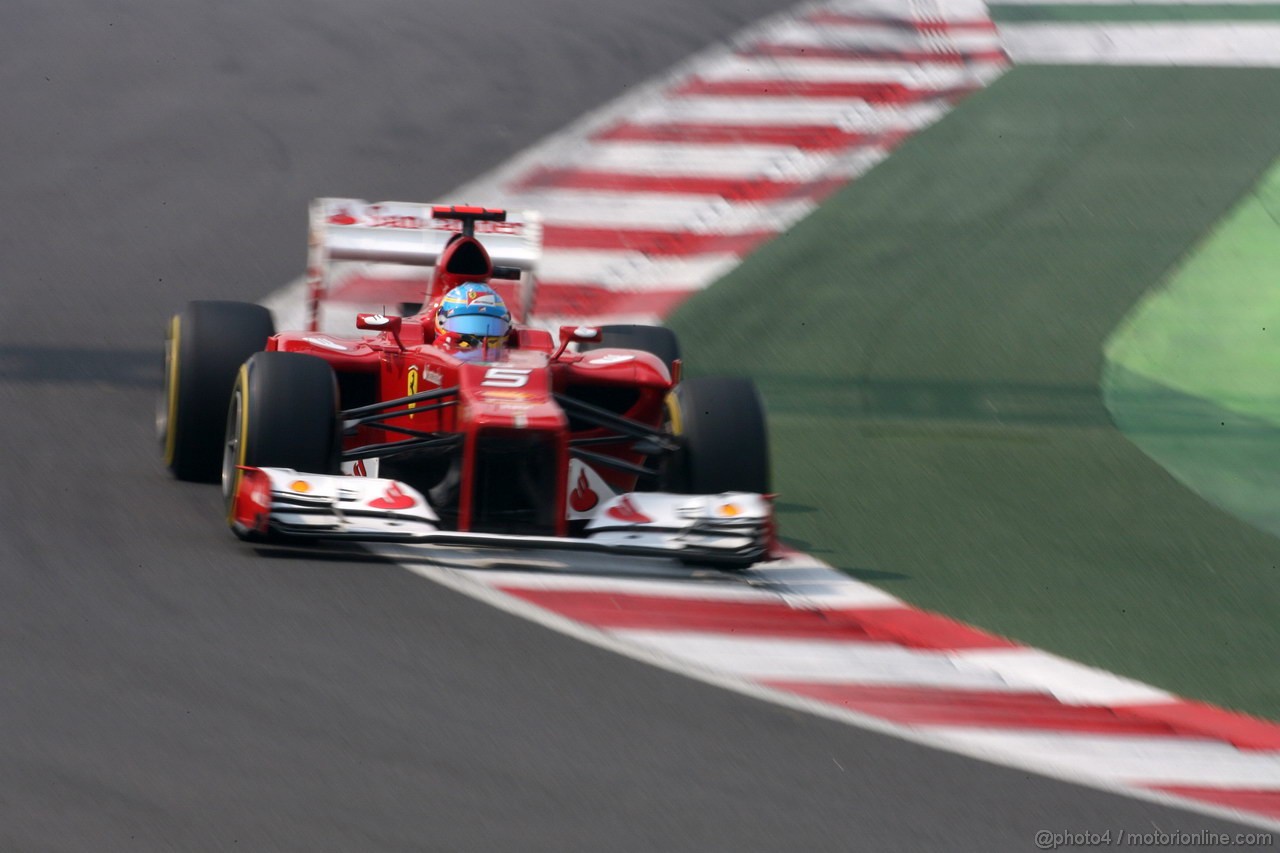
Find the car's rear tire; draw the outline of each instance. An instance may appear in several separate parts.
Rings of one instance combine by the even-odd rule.
[[[767,425],[761,400],[752,380],[736,377],[698,377],[686,380],[677,386],[671,418],[673,431],[681,437],[682,447],[667,466],[665,487],[671,491],[693,494],[714,494],[731,490],[765,494],[770,491],[770,468]]]
[[[292,468],[302,473],[338,474],[340,447],[337,381],[331,366],[321,358],[297,353],[263,352],[252,355],[241,368],[232,391],[226,415],[222,459],[222,488],[230,516],[231,503],[241,476],[239,466]]]
[[[653,354],[662,360],[671,372],[675,361],[681,359],[681,349],[675,332],[665,327],[660,326],[636,324],[620,324],[599,326],[602,336],[600,341],[580,345],[581,352],[604,348],[618,348],[639,350]]]
[[[219,474],[227,403],[241,364],[253,353],[263,349],[274,332],[274,324],[269,310],[257,304],[220,301],[193,301],[170,320],[165,349],[164,387],[157,403],[156,426],[164,464],[178,480],[215,482]]]

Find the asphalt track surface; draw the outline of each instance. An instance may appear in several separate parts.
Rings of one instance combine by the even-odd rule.
[[[256,299],[298,274],[304,261],[304,203],[315,194],[415,199],[436,197],[687,54],[781,6],[760,0],[483,2],[432,5],[395,0],[250,3],[6,0],[0,12],[0,199],[0,401],[5,452],[0,472],[0,848],[6,850],[1032,849],[1035,831],[1234,829],[1230,824],[928,750],[719,690],[583,645],[358,554],[322,559],[259,554],[234,541],[220,522],[213,488],[170,482],[157,462],[151,422],[164,317],[192,297]]]

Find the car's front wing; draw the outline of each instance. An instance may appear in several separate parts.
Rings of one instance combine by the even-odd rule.
[[[335,539],[407,542],[428,544],[562,549],[673,557],[685,561],[739,568],[770,557],[775,547],[772,502],[768,496],[737,492],[714,495],[683,495],[645,491],[620,495],[602,504],[579,538],[463,532],[440,529],[439,517],[422,494],[403,482],[386,479],[301,473],[291,469],[245,467],[232,502],[230,519],[233,530],[244,539]]]

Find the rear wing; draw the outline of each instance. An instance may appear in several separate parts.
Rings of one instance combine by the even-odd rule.
[[[542,251],[542,226],[536,214],[525,211],[522,221],[505,220],[505,212],[475,208],[454,208],[461,216],[450,216],[450,208],[406,202],[371,202],[356,199],[322,198],[311,202],[307,277],[308,283],[307,328],[318,332],[320,305],[329,293],[333,262],[365,262],[433,268],[451,237],[470,228],[487,251],[499,277],[520,280],[518,317],[525,320],[532,310],[535,286],[534,273]]]

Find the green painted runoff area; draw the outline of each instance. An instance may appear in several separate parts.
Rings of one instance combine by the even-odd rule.
[[[1278,164],[1184,261],[1168,283],[1148,294],[1107,343],[1103,393],[1116,423],[1137,444],[1185,484],[1210,501],[1268,531],[1280,536],[1280,168]]]
[[[1194,21],[1200,22],[1219,21],[1280,21],[1280,3],[1163,3],[1119,4],[1087,3],[1079,4],[990,4],[987,9],[992,19],[998,23],[1104,23]]]
[[[1280,150],[1280,72],[1242,69],[1022,67],[981,91],[710,289],[695,296],[673,317],[691,373],[749,374],[757,379],[769,410],[782,533],[788,541],[907,600],[1077,660],[1250,712],[1280,718],[1280,679],[1275,678],[1280,602],[1280,541],[1212,505],[1182,485],[1114,428],[1100,390],[1104,343],[1126,316],[1257,182]]]

